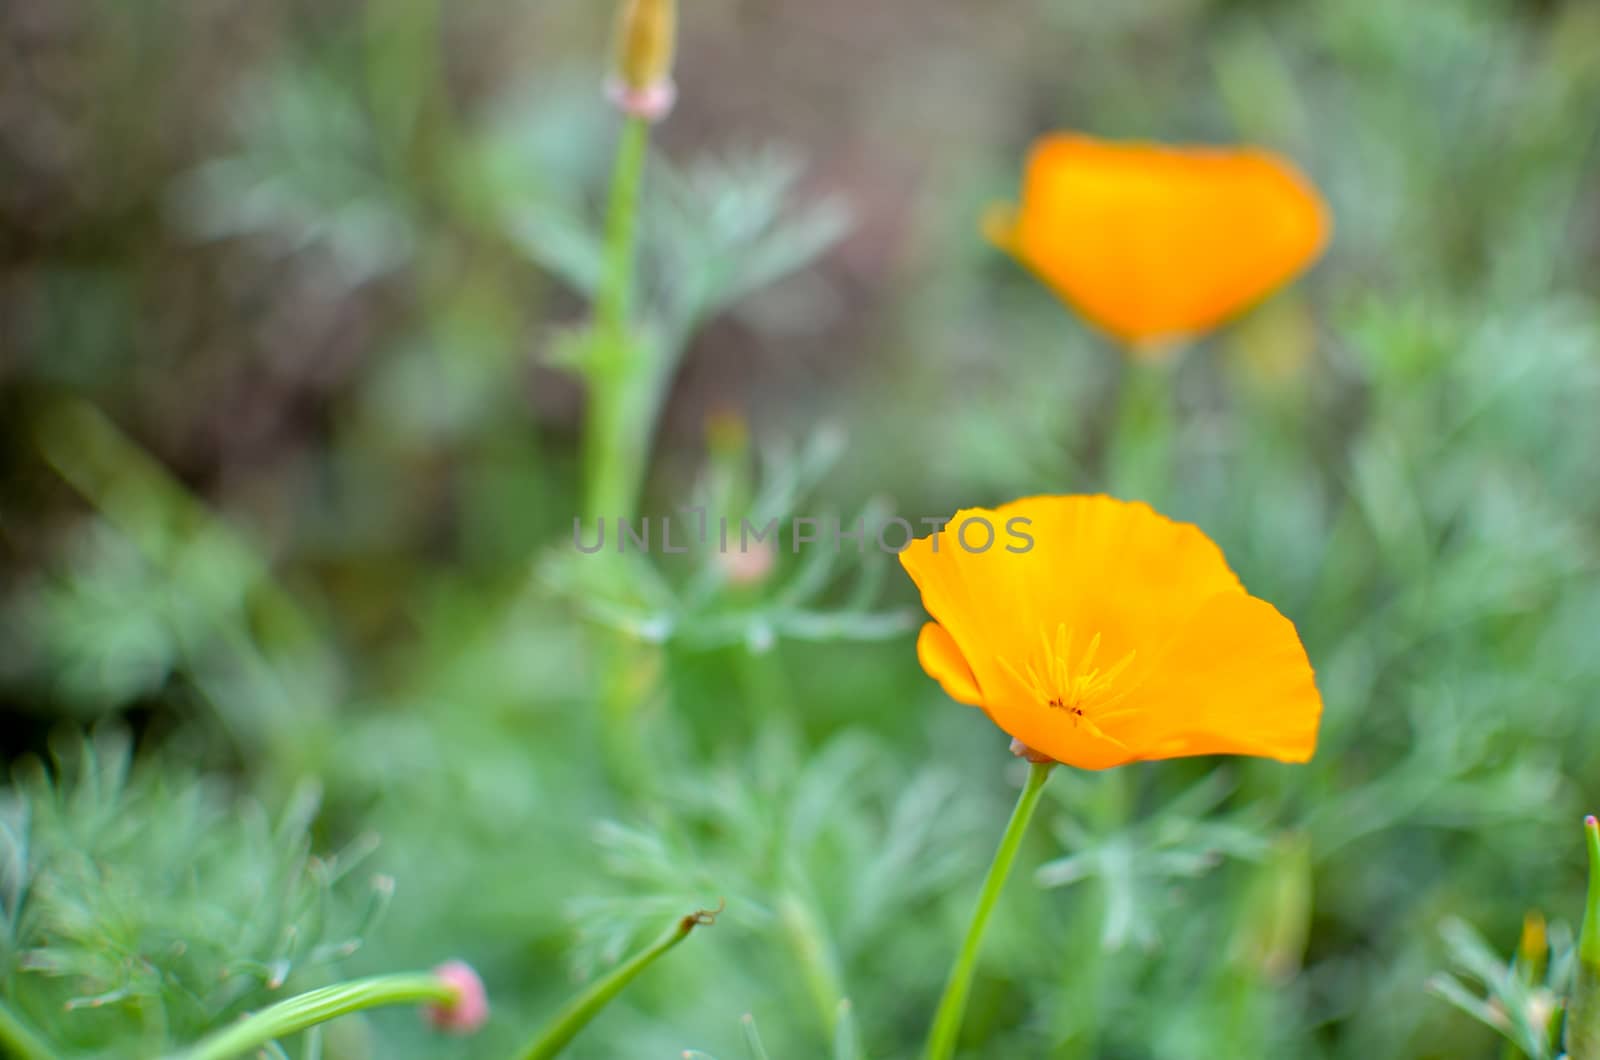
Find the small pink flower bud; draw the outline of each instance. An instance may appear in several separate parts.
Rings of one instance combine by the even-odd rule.
[[[425,1015],[435,1029],[452,1034],[472,1034],[485,1023],[489,1014],[489,1003],[483,982],[471,966],[462,961],[451,960],[434,968],[434,974],[454,989],[456,997],[452,1002],[432,1004],[426,1008]]]
[[[737,586],[751,586],[763,582],[775,566],[775,550],[771,540],[763,540],[752,543],[748,548],[742,546],[736,550],[731,548],[719,555],[720,564],[729,582]]]

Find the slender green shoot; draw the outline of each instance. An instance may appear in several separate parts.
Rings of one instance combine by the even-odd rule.
[[[1054,762],[1032,763],[1029,775],[986,876],[963,945],[951,969],[931,1027],[923,1060],[948,1060],[954,1053],[983,937],[994,907],[1007,879]]]
[[[641,193],[649,139],[649,124],[637,117],[627,119],[618,142],[607,214],[602,283],[596,296],[593,341],[587,375],[590,390],[585,459],[587,508],[591,518],[631,516],[648,442],[647,427],[640,419],[649,397],[641,391],[654,385],[656,372],[649,360],[650,349],[635,332],[632,322]]]
[[[653,944],[627,961],[573,1000],[518,1054],[519,1060],[552,1060],[591,1022],[598,1013],[648,967],[690,935],[697,926],[713,924],[719,911],[701,910],[684,917]]]
[[[610,335],[620,335],[626,332],[631,317],[640,201],[649,136],[649,123],[634,116],[625,122],[617,147],[606,222],[605,262],[604,279],[597,300],[597,324]]]
[[[277,1040],[311,1028],[340,1016],[370,1008],[401,1004],[451,1004],[457,1000],[457,988],[437,976],[425,973],[404,973],[356,980],[310,991],[271,1006],[216,1032],[176,1056],[172,1060],[226,1060],[247,1055]]]

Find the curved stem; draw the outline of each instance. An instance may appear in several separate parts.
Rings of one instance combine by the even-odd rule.
[[[456,987],[432,974],[407,973],[361,979],[310,991],[271,1006],[216,1032],[177,1056],[174,1060],[230,1060],[279,1039],[349,1013],[385,1005],[426,1003],[451,1004],[457,1000]]]
[[[683,918],[656,942],[617,968],[567,1005],[518,1056],[520,1060],[550,1060],[561,1052],[608,1003],[649,966],[689,935],[696,926],[713,923],[716,912],[700,911]]]
[[[930,1032],[923,1060],[946,1060],[953,1056],[983,936],[993,909],[1008,877],[1028,825],[1054,762],[1042,762],[1033,764],[985,879],[961,950],[951,968]]]

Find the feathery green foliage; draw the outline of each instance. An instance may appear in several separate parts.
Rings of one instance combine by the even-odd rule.
[[[373,851],[371,837],[360,838],[335,855],[313,856],[309,831],[319,805],[315,789],[304,789],[277,818],[216,780],[190,777],[180,768],[132,767],[127,736],[115,729],[102,729],[92,738],[64,745],[51,767],[25,761],[17,767],[6,795],[0,877],[5,933],[0,939],[0,993],[20,1020],[74,1054],[127,1055],[130,1050],[154,1055],[325,975],[355,952],[394,892],[392,880],[360,870]]]
[[[1022,771],[983,712],[956,706],[916,666],[917,595],[875,543],[737,555],[616,553],[573,548],[573,516],[669,518],[685,541],[698,520],[917,519],[1039,492],[1135,495],[1213,536],[1246,585],[1296,622],[1327,707],[1312,763],[1177,761],[1092,774],[1057,770],[986,934],[957,1044],[971,1056],[1144,1059],[1557,1057],[1585,880],[1573,823],[1599,804],[1600,621],[1600,215],[1594,207],[1600,19],[1581,1],[1020,3],[1002,18],[981,4],[683,5],[679,111],[637,150],[636,225],[607,225],[620,121],[598,88],[609,4],[96,4],[62,0],[1,12],[0,142],[0,748],[10,779],[0,823],[0,1040],[66,1056],[160,1056],[302,989],[465,958],[490,985],[494,1015],[473,1037],[445,1038],[407,1011],[372,1011],[270,1048],[298,1060],[508,1056],[686,910],[727,904],[717,929],[638,978],[569,1044],[571,1058],[908,1056],[920,1045]],[[1337,228],[1326,258],[1301,281],[1160,368],[1129,365],[977,233],[984,203],[1012,196],[1026,143],[1058,126],[1119,138],[1262,143],[1291,156],[1327,194]],[[609,396],[600,450],[616,460],[596,509],[594,391],[613,372],[645,366]],[[1553,915],[1543,967],[1509,954],[1529,908]],[[78,745],[55,734],[102,719],[117,723]],[[625,256],[629,298],[608,294]]]

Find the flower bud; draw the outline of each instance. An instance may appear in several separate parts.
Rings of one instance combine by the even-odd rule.
[[[1525,914],[1522,932],[1519,940],[1517,958],[1517,968],[1524,982],[1530,985],[1542,983],[1545,977],[1549,950],[1547,925],[1544,917],[1538,910],[1530,910]]]
[[[438,1030],[456,1034],[470,1034],[479,1029],[488,1019],[489,1005],[483,982],[470,965],[458,960],[452,960],[434,968],[434,975],[454,989],[455,997],[452,1002],[434,1004],[427,1007],[425,1013],[430,1023]]]
[[[677,94],[672,78],[677,26],[676,0],[621,0],[615,29],[612,72],[607,86],[610,98],[625,114],[652,122],[659,121],[669,113]]]
[[[739,412],[727,407],[712,412],[706,419],[705,428],[708,448],[715,457],[743,460],[749,447],[749,427],[746,418]]]
[[[775,566],[775,548],[771,540],[760,540],[746,547],[718,552],[719,564],[725,577],[733,586],[746,587],[758,585],[765,581]]]

